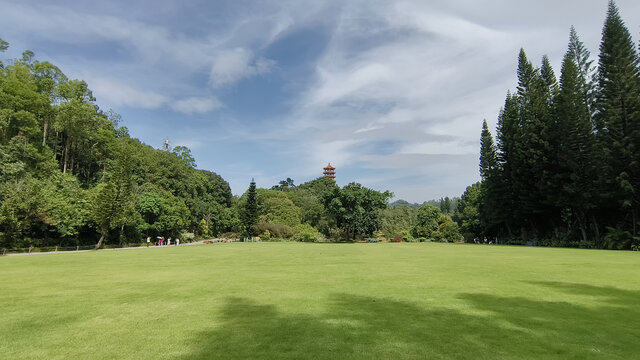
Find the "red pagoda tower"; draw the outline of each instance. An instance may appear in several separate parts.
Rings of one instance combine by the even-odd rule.
[[[324,172],[323,173],[325,178],[328,178],[335,179],[335,169],[330,163],[326,166],[328,167],[323,168]]]

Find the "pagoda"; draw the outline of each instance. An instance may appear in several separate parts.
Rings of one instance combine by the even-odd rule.
[[[331,166],[330,162],[327,166],[328,167],[323,168],[324,171],[323,172],[325,178],[328,178],[335,179],[335,167]]]

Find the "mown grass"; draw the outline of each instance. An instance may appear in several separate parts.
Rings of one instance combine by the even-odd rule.
[[[0,359],[240,359],[257,358],[280,359],[413,359],[436,358],[478,359],[521,358],[613,358],[624,359],[637,358],[640,351],[640,254],[628,252],[441,244],[343,244],[245,243],[0,258]]]

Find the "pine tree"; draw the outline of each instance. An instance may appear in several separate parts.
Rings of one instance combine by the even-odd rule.
[[[591,118],[593,117],[595,110],[595,85],[594,81],[595,75],[595,68],[593,65],[593,60],[590,60],[590,53],[586,48],[580,39],[574,27],[571,25],[570,32],[569,48],[568,51],[571,59],[578,68],[580,83],[584,97],[584,101],[587,105],[589,109],[589,113]]]
[[[499,232],[502,228],[506,229],[510,238],[513,236],[513,229],[517,224],[521,216],[518,197],[514,183],[517,177],[516,170],[520,160],[518,150],[522,135],[519,123],[519,106],[517,97],[507,92],[504,106],[499,115],[497,127],[497,151],[496,156],[497,162],[495,170],[488,178],[487,184],[483,186],[482,200],[479,207],[481,220],[485,228],[485,232]]]
[[[486,118],[483,122],[481,136],[480,164],[480,174],[483,181],[488,179],[495,170],[496,170],[497,166],[496,149],[494,143],[493,138],[488,128]]]
[[[608,181],[605,185],[609,190],[613,199],[615,199],[623,214],[631,220],[634,236],[637,232],[636,228],[640,198],[640,78],[638,63],[638,57],[635,46],[614,2],[610,0],[602,35],[600,50],[598,77],[598,88],[596,122],[600,145],[604,148],[606,161],[605,174]]]
[[[546,209],[546,198],[545,189],[548,185],[549,180],[548,171],[548,158],[550,150],[549,136],[550,106],[551,101],[548,84],[552,83],[551,78],[552,72],[547,62],[545,73],[546,79],[541,75],[540,70],[534,68],[527,58],[525,52],[521,49],[519,57],[518,74],[518,95],[519,109],[518,124],[522,130],[521,141],[517,143],[516,157],[517,161],[514,167],[514,173],[513,185],[518,198],[518,203],[521,208],[521,215],[519,223],[523,241],[529,241],[529,232],[543,230],[543,226],[548,222],[549,218],[545,213]]]
[[[243,220],[243,224],[245,231],[248,235],[255,235],[254,225],[256,225],[258,217],[257,200],[257,195],[256,184],[253,178],[252,180],[246,194],[247,199],[244,209]]]
[[[594,181],[597,177],[595,156],[596,151],[594,134],[592,128],[590,112],[585,91],[583,76],[579,67],[574,61],[576,55],[572,52],[570,43],[569,50],[566,54],[562,63],[561,84],[554,112],[557,123],[557,148],[558,170],[555,179],[557,193],[555,204],[563,211],[564,217],[570,219],[569,228],[575,222],[581,233],[583,241],[587,241],[588,214],[596,206],[598,195]]]
[[[545,211],[549,211],[553,206],[558,189],[556,187],[555,177],[558,171],[558,145],[560,141],[557,129],[558,126],[556,118],[553,116],[552,111],[559,92],[559,87],[557,79],[547,56],[544,55],[540,71],[542,82],[542,93],[543,99],[540,104],[540,115],[542,126],[540,130],[541,142],[540,150],[542,155],[538,160],[536,167],[540,177],[537,184],[540,195],[540,202],[546,206]],[[549,220],[549,215],[545,217]]]
[[[482,180],[482,185],[480,197],[483,203],[479,210],[481,213],[480,219],[485,226],[484,233],[493,233],[492,229],[500,222],[498,213],[499,209],[503,209],[501,205],[502,200],[501,198],[499,182],[499,171],[496,147],[492,136],[485,119],[482,126],[481,139],[480,162],[480,172]]]
[[[547,101],[549,106],[551,105],[559,90],[558,83],[557,79],[554,72],[549,60],[548,56],[544,55],[542,61],[542,65],[540,69],[541,78],[544,86],[543,90],[546,96]]]

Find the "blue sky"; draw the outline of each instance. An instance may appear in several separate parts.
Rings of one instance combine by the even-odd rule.
[[[459,196],[469,184],[479,180],[477,167],[481,123],[485,117],[493,127],[507,90],[515,88],[516,55],[522,46],[535,64],[547,53],[559,77],[559,65],[566,47],[570,25],[574,25],[596,61],[607,0],[519,1],[427,1],[413,0],[239,1],[64,1],[0,0],[0,37],[11,43],[7,57],[17,57],[25,48],[34,51],[38,60],[47,60],[59,66],[70,77],[87,81],[102,109],[112,109],[121,115],[132,136],[158,148],[167,136],[173,144],[190,147],[200,168],[215,171],[229,181],[235,194],[243,193],[252,177],[260,187],[269,187],[290,176],[297,184],[319,177],[328,161],[337,168],[337,181],[341,186],[354,181],[379,190],[390,190],[399,198],[419,202],[443,196]],[[634,38],[638,39],[640,3],[630,0],[616,1]]]

